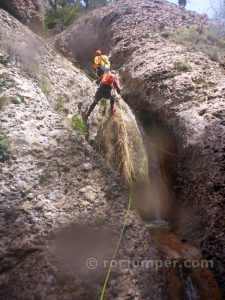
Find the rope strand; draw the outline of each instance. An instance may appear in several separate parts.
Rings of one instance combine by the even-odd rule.
[[[111,261],[116,259],[117,254],[119,250],[120,246],[124,233],[128,220],[129,213],[131,208],[132,198],[132,179],[131,177],[129,183],[130,187],[130,191],[128,204],[126,212],[124,219],[122,228],[120,233],[119,238],[117,242],[116,247],[113,254]],[[103,286],[101,293],[100,300],[103,300],[104,298],[105,293],[106,289],[110,276],[112,269],[112,264],[110,263],[105,280]],[[127,136],[127,132],[125,122],[123,117],[122,108],[120,101],[119,102],[121,117],[123,122],[124,130],[124,131]]]

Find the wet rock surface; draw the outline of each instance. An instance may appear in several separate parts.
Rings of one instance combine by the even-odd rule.
[[[165,33],[174,31],[178,29],[194,27],[198,28],[208,22],[204,17],[192,12],[186,11],[175,5],[162,1],[119,1],[93,13],[84,20],[77,22],[55,39],[55,44],[60,51],[78,60],[83,68],[89,71],[89,63],[94,50],[102,47],[103,51],[111,52],[111,58],[114,68],[118,67],[123,83],[123,96],[130,105],[138,112],[144,113],[157,119],[159,123],[163,123],[175,135],[177,146],[176,151],[181,154],[187,154],[186,157],[176,158],[168,156],[168,160],[174,159],[176,164],[176,175],[173,179],[174,192],[180,205],[180,211],[175,213],[181,217],[176,220],[178,225],[177,229],[181,235],[200,246],[206,258],[213,258],[216,275],[224,291],[224,255],[225,251],[224,222],[224,132],[224,115],[225,79],[224,70],[217,63],[212,61],[203,53],[188,52],[186,48],[171,41]],[[78,32],[85,29],[91,40],[88,47]],[[80,43],[87,50],[84,55],[74,45]],[[183,62],[189,67],[184,70],[178,68]]]

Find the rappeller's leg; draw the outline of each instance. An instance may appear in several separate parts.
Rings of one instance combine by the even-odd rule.
[[[90,106],[88,111],[85,117],[86,121],[87,120],[91,113],[94,109],[95,107],[102,98],[102,93],[101,88],[98,88],[98,89],[95,95],[94,100]]]

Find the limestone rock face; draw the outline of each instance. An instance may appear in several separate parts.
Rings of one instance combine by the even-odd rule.
[[[67,299],[98,300],[101,292],[101,288],[122,226],[129,196],[127,185],[111,167],[107,165],[101,156],[97,154],[83,136],[73,129],[66,117],[71,114],[80,117],[92,100],[96,87],[85,74],[41,39],[4,10],[0,10],[1,53],[0,58],[0,134],[5,133],[11,147],[11,160],[0,163],[0,299],[51,299],[58,300]],[[146,290],[145,281],[150,285],[147,292],[156,300],[162,298],[160,271],[144,269],[140,266],[129,272],[129,268],[114,268],[113,275],[114,283],[108,285],[106,299],[113,299],[116,294],[121,300],[131,297],[141,299]],[[126,232],[118,257],[127,261],[136,259],[136,251],[132,249],[138,249],[138,257],[160,259],[149,234],[148,230],[135,212],[131,212]],[[88,258],[97,259],[98,266],[93,265],[93,259],[88,262]],[[89,120],[93,124],[95,117],[96,111]],[[109,261],[105,267],[104,260]]]
[[[189,28],[193,27],[197,28],[208,22],[204,17],[196,13],[184,10],[176,5],[161,0],[141,0],[135,1],[128,0],[124,1],[117,1],[111,5],[94,12],[83,20],[76,23],[56,38],[55,44],[59,50],[78,60],[81,66],[88,70],[95,49],[100,48],[107,53],[110,52],[113,68],[119,69],[123,84],[123,96],[136,112],[151,116],[164,124],[175,137],[177,152],[183,154],[187,154],[186,158],[167,155],[167,161],[174,161],[176,174],[172,181],[177,200],[181,207],[179,224],[181,234],[199,245],[206,257],[213,257],[218,277],[221,283],[225,269],[224,262],[224,251],[225,239],[223,225],[224,212],[225,178],[224,139],[225,129],[224,125],[225,115],[225,78],[224,71],[219,64],[210,60],[205,53],[197,52],[190,52],[181,45],[175,44],[170,38],[166,38],[168,34],[179,29]],[[178,67],[183,63],[189,67],[183,70]],[[84,49],[88,49],[83,57],[79,46]],[[86,33],[90,38],[87,45],[84,37]]]

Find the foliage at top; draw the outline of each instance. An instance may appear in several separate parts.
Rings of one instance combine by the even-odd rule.
[[[225,53],[225,31],[215,27],[213,28],[202,28],[202,31],[195,28],[186,29],[174,32],[172,35],[172,38],[176,43],[184,45],[189,51],[198,51],[203,52],[207,54],[211,60],[216,61],[223,64]]]
[[[44,22],[45,28],[52,29],[57,26],[61,29],[68,26],[69,25],[76,19],[82,15],[84,11],[84,7],[79,3],[77,3],[77,4],[59,8],[60,9],[54,10],[48,10],[46,14]]]
[[[111,1],[105,0],[84,0],[86,1],[78,0],[49,0],[50,6],[51,4],[51,9],[46,12],[44,23],[45,28],[50,29],[57,28],[58,30],[62,30],[66,27],[70,25],[71,23],[90,10],[106,5],[106,4]]]

